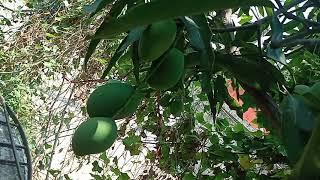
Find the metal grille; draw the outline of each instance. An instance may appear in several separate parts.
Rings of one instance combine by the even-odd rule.
[[[27,140],[24,132],[15,114],[11,109],[4,101],[0,95],[0,180],[31,180],[32,176],[32,171],[30,151],[29,150]]]

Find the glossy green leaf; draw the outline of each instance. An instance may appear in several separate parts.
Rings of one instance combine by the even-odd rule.
[[[200,28],[192,19],[188,17],[187,17],[182,18],[182,19],[185,25],[187,31],[188,39],[189,39],[192,46],[197,50],[201,50],[205,49],[205,46],[200,33]]]
[[[199,53],[200,66],[201,68],[204,72],[203,74],[206,74],[207,72],[207,76],[212,71],[212,67],[214,63],[214,54],[211,47],[211,41],[212,33],[210,29],[206,18],[205,15],[202,14],[202,15],[193,16],[192,19],[195,23],[196,24],[200,27],[198,32],[194,31],[190,33],[194,34],[192,33],[198,34],[199,38],[201,38],[202,39],[197,42],[202,44],[200,45],[197,46],[202,48],[203,49],[198,49]],[[211,85],[209,85],[204,89],[208,88],[207,90],[203,90],[206,92],[211,90],[208,89],[211,89]]]
[[[272,59],[280,62],[283,64],[286,64],[286,59],[285,55],[282,50],[281,48],[275,48],[277,49],[272,48],[269,46],[268,45],[267,52],[267,56]]]
[[[138,27],[131,30],[128,34],[128,36],[127,36],[125,41],[120,48],[119,51],[123,51],[127,49],[127,47],[131,45],[134,42],[140,39],[141,36],[143,32],[146,28],[146,26],[141,26],[143,27]]]
[[[142,34],[142,33],[145,28],[146,27],[138,27],[129,32],[129,34],[123,40],[118,47],[107,66],[107,68],[105,69],[101,78],[103,79],[108,75],[112,68],[112,67],[116,65],[117,61],[121,58],[125,51],[131,44],[139,39]],[[96,40],[91,40],[94,41],[98,41]]]
[[[283,37],[283,24],[281,23],[276,15],[275,15],[272,17],[271,30],[272,28],[271,43],[275,41],[281,41]],[[267,56],[273,59],[282,63],[282,64],[286,64],[286,59],[284,54],[282,50],[282,48],[274,48],[270,46],[268,46],[267,52]]]
[[[204,49],[200,49],[199,51],[200,67],[203,71],[200,75],[200,79],[202,91],[205,93],[209,102],[211,111],[213,118],[215,122],[216,110],[217,101],[214,97],[211,79],[210,76],[214,62],[214,55],[211,46],[211,37],[212,33],[211,32],[206,18],[205,15],[201,14],[202,15],[193,16],[192,19],[200,28],[199,30],[200,36],[202,40],[203,45],[202,46],[206,48]]]
[[[184,16],[197,14],[214,10],[242,7],[257,6],[265,6],[272,7],[273,5],[270,1],[266,0],[237,0],[239,1],[231,0],[222,1],[202,0],[200,4],[198,1],[190,0],[154,0],[149,3],[138,5],[127,12],[127,14],[117,19],[113,19],[109,21],[106,21],[100,26],[95,35],[94,38],[98,39],[103,38],[108,38],[113,36],[118,35],[136,27],[150,24],[157,21],[168,19],[176,18],[180,16]],[[165,10],[165,13],[162,12]]]
[[[94,39],[93,41],[92,39],[86,52],[86,53],[84,61],[84,67],[86,70],[88,62],[90,58],[94,52],[96,48],[100,42],[102,40],[98,39]]]
[[[232,74],[236,78],[240,81],[250,85],[259,89],[269,90],[273,87],[276,87],[277,83],[283,84],[285,81],[283,76],[280,71],[268,62],[266,60],[255,57],[249,57],[253,59],[236,57],[229,55],[216,54],[216,64]],[[250,71],[247,70],[250,69]]]

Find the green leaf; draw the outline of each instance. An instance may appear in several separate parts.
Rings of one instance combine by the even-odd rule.
[[[269,46],[268,45],[267,52],[267,56],[272,59],[282,63],[282,64],[286,64],[286,59],[285,55],[282,50],[281,48],[275,48],[277,49],[272,48]]]
[[[48,171],[52,176],[56,177],[62,172],[60,170],[50,169]]]
[[[114,1],[116,0],[95,0],[92,4],[88,5],[86,5],[85,4],[84,9],[86,12],[91,14],[90,16],[92,17],[93,16],[107,5],[113,2]]]
[[[123,55],[125,50],[134,42],[138,40],[142,34],[143,30],[144,32],[145,27],[138,27],[129,32],[129,34],[123,40],[118,47],[115,53],[108,64],[106,69],[105,69],[101,78],[102,79],[103,79],[108,75],[112,68],[122,56]]]
[[[201,112],[197,113],[195,115],[196,120],[201,124],[204,125],[205,121],[204,118],[204,114]]]
[[[300,25],[300,22],[293,20],[283,25],[283,30],[284,32],[288,32],[292,31],[292,30]]]
[[[182,111],[183,113],[184,103],[183,105],[183,100],[181,99],[174,99],[170,104],[170,112],[172,115],[177,116],[181,114]]]
[[[216,127],[222,130],[227,128],[228,126],[229,128],[229,124],[230,125],[228,120],[226,119],[219,119],[217,122],[216,126],[218,126]]]
[[[109,164],[110,162],[110,160],[107,155],[105,151],[104,153],[103,153],[98,157],[103,160],[105,164]]]
[[[316,123],[317,124],[312,133],[311,137],[308,142],[304,151],[296,166],[295,170],[293,174],[293,177],[297,179],[305,179],[303,178],[312,179],[316,179],[320,177],[320,145],[319,141],[320,137],[320,118],[319,113],[315,119]]]
[[[119,177],[118,176],[117,180],[129,180],[130,178],[127,173],[121,173]]]
[[[312,129],[314,122],[314,116],[312,112],[305,104],[302,97],[297,95],[288,95],[283,101],[280,107],[282,112],[282,125],[283,123],[282,130],[283,138],[284,142],[287,152],[289,158],[292,163],[295,163],[303,152],[304,146],[306,143],[301,130],[308,131]]]
[[[218,136],[216,134],[212,134],[209,138],[210,142],[214,145],[219,145],[220,140]]]
[[[121,1],[116,1],[112,6],[112,7],[109,12],[108,15],[111,17],[117,18],[121,13],[124,8],[127,5],[128,1],[120,0]]]
[[[93,171],[101,173],[103,169],[98,163],[98,161],[94,161],[92,164],[93,167],[92,170]]]
[[[63,177],[67,180],[73,180],[66,174],[65,173]]]
[[[251,21],[253,17],[249,15],[243,15],[240,17],[241,19],[239,23],[242,25]]]
[[[102,77],[101,75],[101,79],[103,79],[108,75],[111,70],[116,64],[117,62],[123,55],[124,54],[123,51],[116,51],[114,55],[113,55],[106,68],[103,72]]]
[[[308,92],[310,91],[310,87],[305,85],[297,85],[294,87],[294,91],[293,92],[299,95],[303,95]]]
[[[119,51],[123,51],[127,49],[127,47],[131,45],[134,42],[140,39],[141,36],[143,32],[146,28],[146,26],[141,26],[143,27],[138,27],[131,30],[128,34],[128,36],[127,36],[125,41],[121,46],[119,50]]]
[[[237,123],[233,128],[233,129],[235,133],[242,132],[245,130],[242,124],[241,123]]]
[[[132,135],[127,137],[123,140],[124,145],[126,146],[130,146],[135,144],[141,141],[139,136]]]
[[[107,38],[118,35],[136,27],[150,24],[154,22],[169,19],[176,18],[180,16],[184,16],[197,14],[214,10],[243,7],[256,6],[265,6],[272,7],[273,5],[270,1],[266,0],[237,0],[239,1],[231,0],[222,1],[202,0],[200,4],[198,1],[190,0],[155,0],[148,3],[138,5],[131,9],[123,16],[117,19],[113,19],[109,21],[105,21],[99,28],[96,33],[94,39]],[[165,10],[165,13],[162,12]]]
[[[284,84],[285,82],[284,78],[281,72],[266,60],[255,57],[249,57],[253,59],[251,59],[236,57],[230,55],[226,55],[216,54],[216,58],[215,60],[216,64],[232,74],[236,78],[240,81],[250,85],[255,88],[260,89],[268,90],[273,87],[276,87],[277,83]],[[250,69],[250,71],[247,70]]]
[[[200,28],[193,20],[188,17],[185,17],[181,19],[184,23],[185,24],[188,36],[188,40],[189,39],[192,46],[197,50],[201,50],[205,49],[205,46],[200,33]]]
[[[90,173],[91,177],[95,178],[93,179],[96,180],[106,180],[107,178],[103,175],[101,175]],[[111,178],[107,179],[109,180]]]
[[[242,168],[246,170],[247,170],[253,167],[254,166],[253,162],[252,164],[249,156],[250,155],[242,154],[237,156],[239,156],[239,162]]]
[[[141,140],[140,136],[137,136],[133,134],[130,135],[124,139],[123,140],[123,144],[125,145],[125,149],[129,151],[130,151],[131,155],[138,155],[140,152]]]
[[[84,61],[84,67],[86,70],[88,62],[90,58],[94,52],[96,48],[100,42],[102,40],[98,39],[94,39],[93,41],[92,39],[86,52],[86,53]]]
[[[116,175],[120,176],[121,174],[121,172],[117,166],[118,166],[118,160],[116,156],[114,159],[114,163],[117,165],[114,167],[111,166],[111,171]]]
[[[259,13],[263,16],[265,16],[264,7],[258,7]]]
[[[200,74],[200,79],[202,91],[205,92],[206,95],[210,105],[210,108],[213,119],[215,122],[216,110],[216,106],[217,102],[214,98],[214,97],[211,80],[210,76],[214,62],[214,55],[211,46],[211,38],[212,34],[208,25],[207,19],[206,18],[204,14],[199,15],[195,16],[194,17],[193,15],[192,20],[201,28],[199,29],[200,37],[202,40],[203,45],[199,46],[202,47],[206,47],[203,49],[199,49],[200,68],[204,71]]]
[[[271,30],[272,28],[271,43],[275,41],[281,41],[283,37],[283,24],[281,23],[276,15],[275,15],[272,17]],[[274,48],[270,46],[268,46],[267,51],[267,56],[270,57],[270,58],[280,62],[283,64],[286,64],[286,59],[284,54],[281,48]]]

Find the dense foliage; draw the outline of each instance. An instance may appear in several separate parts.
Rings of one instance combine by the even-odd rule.
[[[159,173],[171,178],[196,179],[222,179],[230,177],[234,179],[271,178],[280,178],[289,177],[295,179],[306,177],[312,179],[320,177],[319,151],[320,126],[319,122],[320,86],[320,43],[319,0],[288,0],[281,2],[277,0],[273,2],[266,0],[217,1],[207,0],[200,1],[184,0],[153,0],[147,3],[139,0],[97,0],[84,7],[85,1],[72,2],[67,6],[63,1],[50,1],[43,3],[36,1],[28,1],[27,5],[35,12],[44,23],[39,23],[41,35],[31,36],[32,41],[21,41],[15,46],[2,51],[0,56],[1,72],[18,71],[17,73],[0,73],[5,91],[1,92],[24,117],[27,111],[33,112],[29,100],[21,101],[28,96],[12,94],[16,92],[37,93],[41,83],[48,81],[45,77],[60,75],[65,79],[72,78],[74,92],[80,89],[83,94],[80,101],[85,104],[85,100],[94,84],[114,80],[122,80],[133,85],[138,92],[130,97],[135,100],[143,94],[143,99],[134,116],[117,121],[119,139],[131,156],[145,156],[147,166],[138,175],[129,170],[125,171],[119,160],[121,156],[114,156],[109,153],[103,153],[88,161],[93,165],[91,176],[98,180],[116,177],[120,179],[138,178],[145,179],[159,178]],[[156,72],[153,82],[176,72],[167,66],[158,73],[154,64],[164,63],[172,48],[184,53],[184,63],[183,74],[174,86],[168,88],[163,84],[158,88],[150,83],[150,77]],[[41,154],[41,145],[47,148],[43,151],[52,150],[36,163],[55,177],[64,176],[60,170],[51,169],[52,156],[56,143],[47,142],[48,133],[40,137],[44,143],[34,147],[36,154]],[[176,36],[161,37],[155,36],[144,39],[154,24],[168,20],[173,21],[176,25]],[[52,134],[60,134],[62,125],[67,127],[74,115],[62,109],[63,116],[57,113],[55,117],[50,113],[44,117],[50,119],[41,127],[48,127],[52,123],[59,129]],[[257,116],[254,123],[261,128],[253,130],[243,125],[242,115],[250,108],[255,109]],[[141,57],[141,53],[148,55],[149,51],[141,52],[157,43],[162,43],[156,49],[157,57],[149,61]],[[43,123],[31,119],[34,115],[29,115],[25,123],[36,127]],[[84,47],[85,36],[90,41],[85,55]],[[237,97],[232,97],[228,91],[232,85]],[[36,20],[31,19],[32,28],[35,28]],[[30,66],[44,69],[43,73]],[[80,111],[86,114],[83,104]],[[64,123],[55,120],[63,117]],[[95,28],[95,33],[91,34],[91,27]],[[59,87],[49,91],[60,91]],[[37,42],[36,37],[44,38]],[[112,153],[118,148],[111,148]],[[24,57],[31,58],[23,61]]]

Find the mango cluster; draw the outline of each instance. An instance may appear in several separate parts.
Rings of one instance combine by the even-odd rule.
[[[113,81],[100,86],[93,91],[90,95],[87,101],[87,111],[89,118],[78,127],[75,132],[72,139],[72,149],[76,155],[81,156],[90,154],[94,154],[103,152],[112,146],[115,141],[117,137],[117,128],[116,124],[114,120],[124,118],[132,115],[136,110],[139,104],[137,101],[129,101],[129,100],[135,91],[134,87],[127,83],[122,82],[118,81]]]
[[[144,31],[142,36],[139,42],[139,49],[138,49],[140,61],[148,62],[152,62],[151,68],[148,73],[149,79],[148,77],[147,83],[153,88],[159,90],[166,90],[176,85],[181,77],[183,73],[184,69],[184,54],[179,50],[174,47],[174,42],[176,38],[177,31],[177,27],[175,21],[171,20],[157,22],[151,25]]]
[[[110,148],[117,138],[117,127],[114,120],[131,116],[135,112],[141,101],[136,94],[136,89],[128,83],[117,81],[113,81],[97,87],[90,95],[87,101],[87,107],[86,107],[89,118],[78,127],[75,132],[72,139],[72,148],[75,154],[80,156],[104,152],[106,149]],[[141,62],[150,62],[151,65],[147,73],[145,82],[152,88],[158,90],[167,90],[175,86],[181,78],[184,70],[184,53],[174,47],[177,31],[177,27],[175,21],[171,20],[167,21],[162,21],[149,25],[144,31],[139,41],[138,50],[139,58]]]

